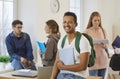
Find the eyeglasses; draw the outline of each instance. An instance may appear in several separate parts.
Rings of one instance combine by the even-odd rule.
[[[14,28],[20,29],[24,28],[22,27],[16,27]]]

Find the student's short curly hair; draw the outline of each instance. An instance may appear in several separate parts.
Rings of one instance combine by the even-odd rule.
[[[17,24],[19,24],[23,25],[22,21],[18,20],[14,20],[12,23],[12,27],[16,27]]]
[[[75,13],[71,12],[67,11],[69,12],[65,12],[64,14],[64,18],[66,16],[70,16],[74,17],[74,22],[77,23],[77,17]]]

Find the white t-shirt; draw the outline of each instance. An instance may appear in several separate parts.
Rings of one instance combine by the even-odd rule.
[[[75,62],[76,63],[80,63],[80,54],[82,53],[89,52],[90,54],[91,50],[91,47],[88,40],[87,39],[87,38],[82,35],[80,41],[79,47],[80,49],[80,53],[78,53],[75,47],[75,37],[73,40],[69,45],[68,38],[66,38],[65,43],[63,48],[74,48]],[[84,77],[86,77],[88,74],[88,69],[86,69],[86,70],[78,72],[71,72],[70,70],[70,73]],[[62,49],[61,45],[63,38],[63,37],[59,40],[58,45],[58,50],[61,50]]]

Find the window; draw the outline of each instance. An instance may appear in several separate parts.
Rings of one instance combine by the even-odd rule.
[[[81,5],[82,7],[82,2],[81,1],[83,0],[70,0],[70,11],[74,12],[75,14],[76,12],[78,25],[76,29],[78,31],[82,31],[82,27],[83,29],[82,24],[82,19],[81,21],[82,17],[82,10]]]
[[[6,48],[5,42],[5,38],[8,34],[9,33],[11,32],[11,23],[13,20],[13,0],[0,0],[0,55],[4,55],[8,54]]]

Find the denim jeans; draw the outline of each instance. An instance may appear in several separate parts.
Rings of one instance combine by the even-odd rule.
[[[79,76],[73,75],[75,74],[63,73],[59,73],[57,77],[57,79],[86,79],[84,78]]]
[[[13,66],[14,70],[24,69],[20,62],[21,61],[19,61],[15,59],[13,61],[12,59],[11,65]],[[36,67],[34,66],[33,66],[28,69],[35,70],[36,70]]]
[[[93,70],[89,70],[89,75],[92,76],[102,76],[103,78],[104,79],[105,79],[106,70],[108,69],[105,68],[103,69]]]

